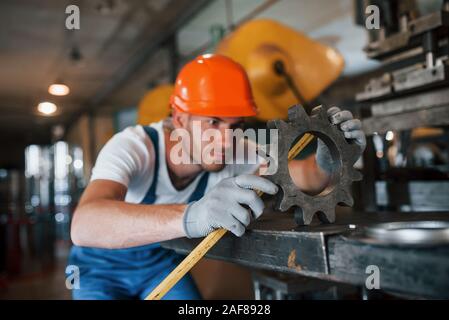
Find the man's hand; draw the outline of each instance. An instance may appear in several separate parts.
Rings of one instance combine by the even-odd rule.
[[[338,125],[343,132],[346,139],[354,141],[360,148],[363,153],[366,146],[366,140],[365,135],[361,129],[361,121],[358,119],[354,119],[352,113],[347,110],[342,110],[337,107],[332,107],[327,110],[328,117],[330,122],[334,125]],[[316,159],[317,163],[322,169],[328,173],[331,173],[333,170],[334,164],[328,148],[327,147],[324,142],[318,139],[318,143],[316,155]],[[312,114],[315,112],[312,110]]]
[[[278,187],[273,183],[265,178],[248,174],[224,179],[216,185],[201,199],[188,205],[184,213],[183,221],[186,235],[190,238],[196,238],[205,236],[217,228],[224,228],[232,232],[237,236],[242,236],[251,221],[251,212],[241,205],[247,205],[253,213],[256,219],[261,215],[264,209],[264,203],[257,194],[255,190],[259,190],[265,193],[274,194],[278,192]]]

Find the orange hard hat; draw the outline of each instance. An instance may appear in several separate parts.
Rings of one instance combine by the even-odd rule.
[[[194,115],[217,117],[240,117],[255,116],[257,111],[253,98],[249,81],[245,71],[242,66],[231,59],[221,55],[209,54],[205,54],[186,64],[179,73],[175,83],[174,91],[170,99],[170,103],[178,110]]]

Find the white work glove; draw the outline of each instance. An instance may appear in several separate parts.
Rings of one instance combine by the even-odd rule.
[[[352,113],[347,110],[342,110],[337,107],[332,107],[327,110],[327,114],[330,122],[334,125],[338,125],[343,132],[346,139],[355,142],[360,148],[362,153],[366,146],[366,138],[364,133],[361,129],[362,127],[360,119],[354,119]],[[325,144],[321,139],[318,139],[317,149],[316,154],[316,160],[318,165],[325,171],[329,173],[333,172],[334,164],[329,150]],[[314,113],[315,107],[312,111],[312,115]]]
[[[269,194],[276,194],[279,188],[273,183],[265,178],[253,175],[247,174],[224,179],[212,188],[204,197],[197,201],[189,204],[185,210],[183,218],[185,234],[190,238],[204,237],[215,229],[220,228],[224,228],[230,231],[237,236],[242,236],[251,221],[252,216],[251,211],[241,205],[249,206],[256,220],[263,213],[264,207],[264,203],[254,190],[259,190]]]

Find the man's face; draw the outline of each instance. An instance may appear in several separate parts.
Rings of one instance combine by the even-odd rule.
[[[233,147],[233,143],[231,133],[233,129],[241,128],[243,125],[244,118],[224,118],[197,116],[186,114],[179,115],[184,118],[180,123],[183,123],[182,127],[190,133],[190,147],[188,151],[192,159],[199,163],[205,171],[214,172],[222,170],[225,165],[225,155],[228,150]]]

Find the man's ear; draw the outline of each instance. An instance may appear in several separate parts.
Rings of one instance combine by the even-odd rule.
[[[172,122],[174,127],[177,128],[187,128],[190,117],[190,116],[188,113],[182,112],[173,107],[172,108]]]

